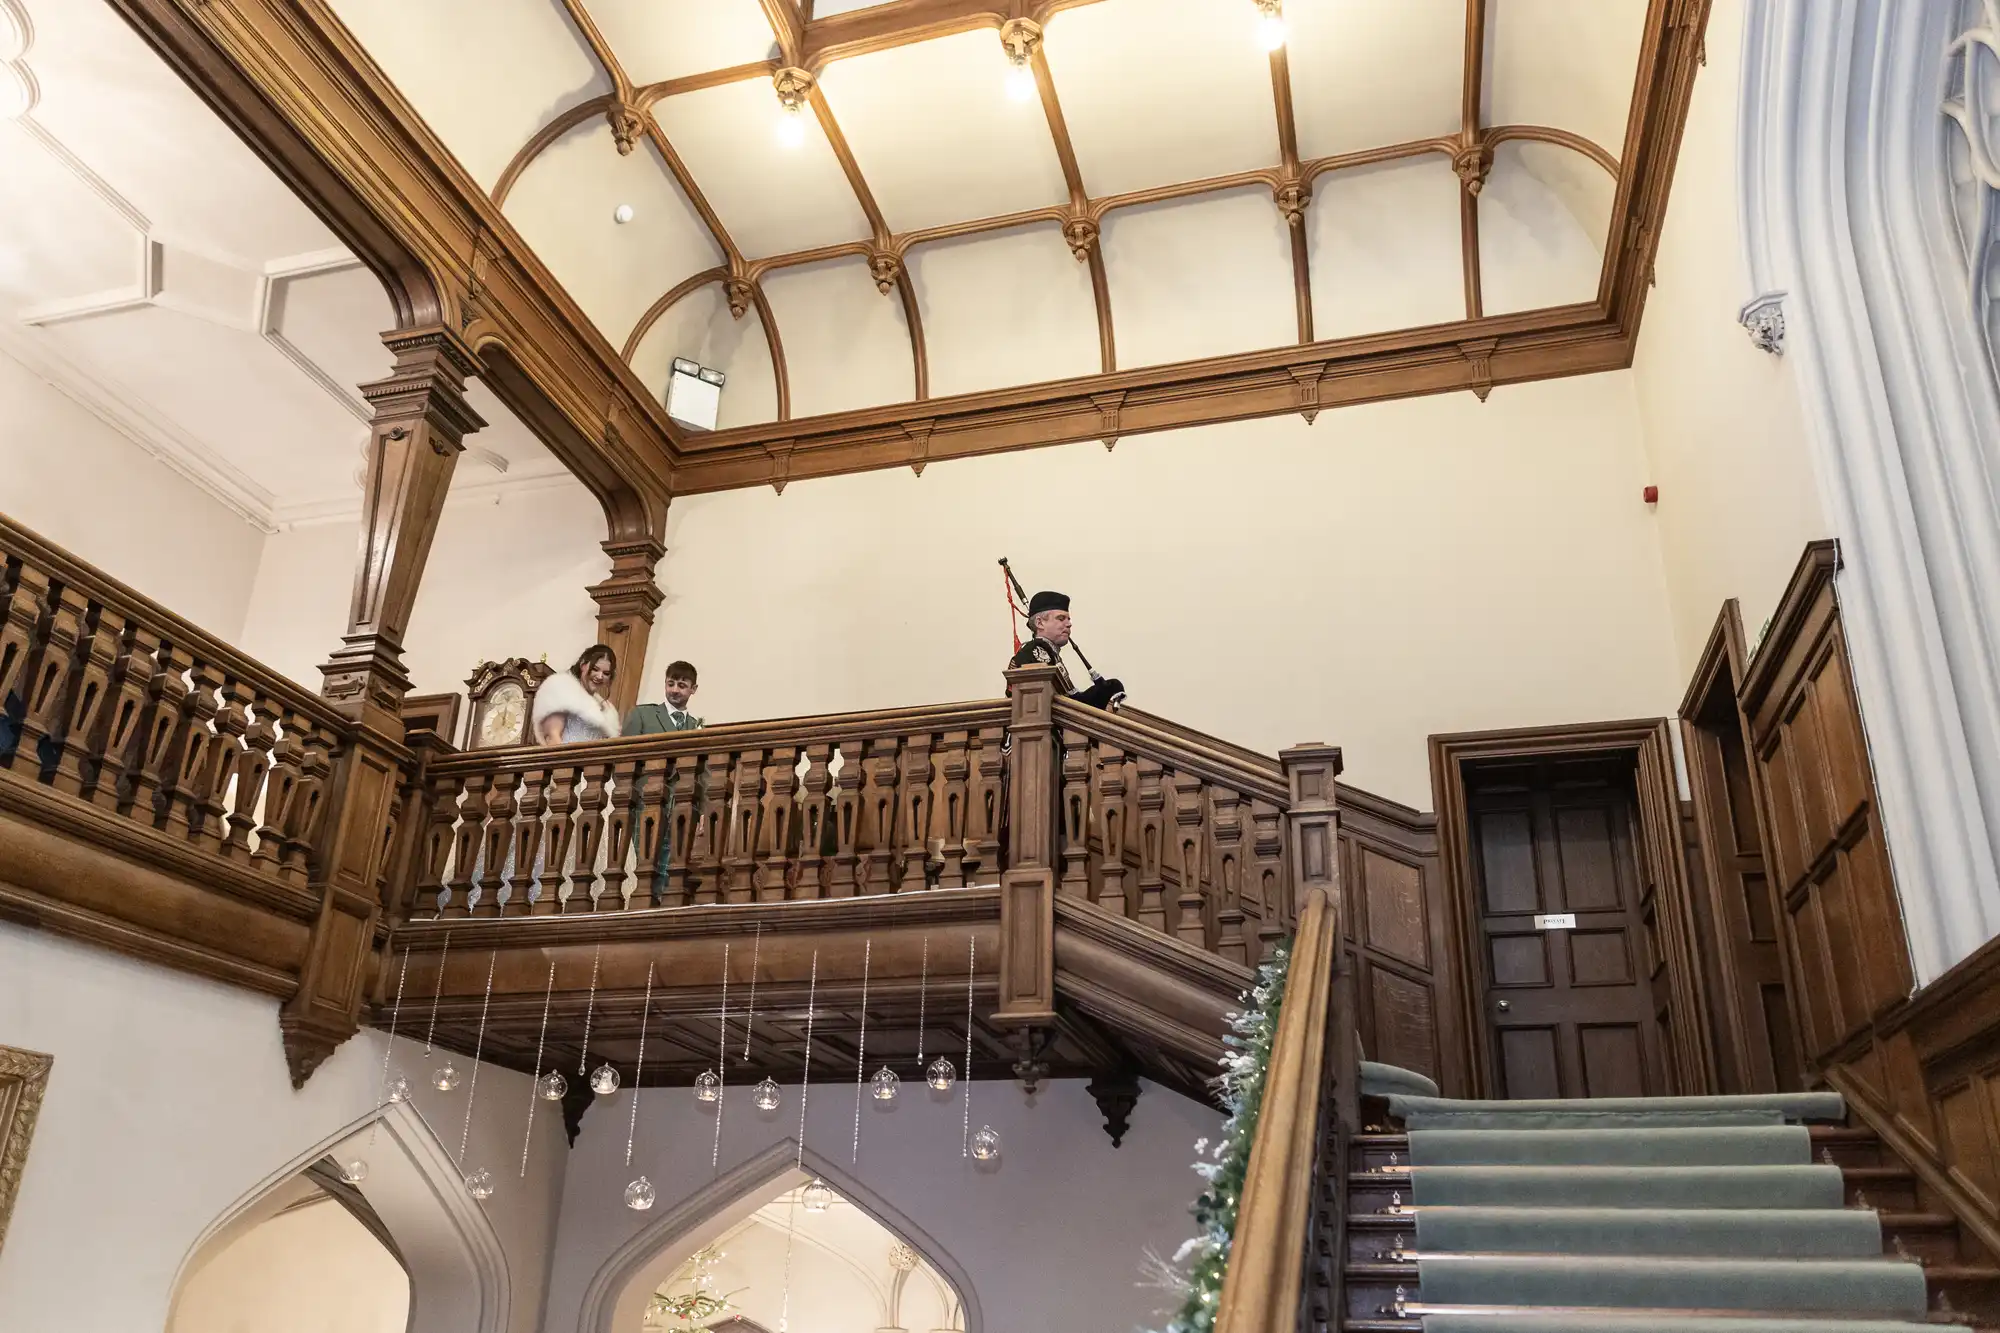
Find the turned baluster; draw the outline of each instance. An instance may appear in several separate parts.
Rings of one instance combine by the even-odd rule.
[[[662,808],[667,795],[666,773],[671,761],[647,760],[637,776],[634,796],[632,838],[635,854],[636,887],[633,898],[643,907],[659,906],[666,886],[659,855],[670,812]]]
[[[480,862],[484,840],[484,828],[487,815],[486,790],[489,779],[484,773],[466,775],[462,785],[459,804],[460,821],[454,852],[450,892],[442,915],[449,917],[465,917],[470,915],[472,893],[479,883]]]
[[[301,776],[291,807],[283,841],[283,876],[288,882],[305,883],[313,871],[313,860],[325,822],[326,796],[331,778],[333,756],[338,744],[337,738],[321,727],[312,726],[303,740],[305,752],[301,760]]]
[[[892,737],[872,740],[866,743],[863,761],[864,785],[861,795],[857,845],[861,852],[861,893],[868,896],[893,892],[892,866],[896,855],[894,839],[897,801],[897,771],[898,741]]]
[[[866,742],[855,739],[841,742],[839,746],[840,767],[835,778],[832,813],[834,822],[835,847],[828,897],[852,897],[857,891],[864,774],[863,754]]]
[[[7,563],[8,597],[5,617],[0,622],[0,717],[13,710],[13,701],[26,699],[28,672],[43,643],[50,588],[47,574],[18,560]],[[10,762],[20,753],[19,736],[10,730],[0,732],[0,742],[13,748],[0,748],[0,761]]]
[[[470,914],[476,918],[491,918],[501,915],[503,893],[515,878],[527,872],[509,863],[507,857],[513,836],[513,823],[519,774],[503,771],[493,775],[485,797],[486,815],[478,857],[479,892]]]
[[[173,776],[177,770],[183,734],[181,722],[188,688],[183,674],[189,663],[185,653],[170,643],[163,643],[156,653],[156,668],[147,688],[148,701],[140,739],[140,761],[135,770],[130,812],[133,819],[156,826],[163,823],[171,804]]]
[[[114,668],[112,694],[100,716],[101,741],[94,741],[92,747],[100,759],[91,795],[94,803],[107,810],[123,810],[132,799],[133,774],[144,760],[145,726],[151,681],[157,669],[158,636],[137,623],[126,626],[121,653]],[[150,803],[141,807],[142,818],[151,818]]]
[[[933,820],[933,803],[931,737],[927,734],[919,734],[904,741],[899,772],[898,819],[902,827],[902,868],[896,892],[914,892],[926,889],[930,833]]]
[[[1140,862],[1138,919],[1141,924],[1164,933],[1167,929],[1164,896],[1163,864],[1167,838],[1162,766],[1155,760],[1142,757],[1138,760],[1138,810]]]
[[[168,796],[166,828],[169,833],[191,840],[197,840],[206,800],[205,784],[210,778],[216,746],[212,723],[218,708],[215,693],[220,677],[209,665],[196,659],[190,666],[190,687],[182,701],[178,728],[181,736],[175,747],[177,759]]]
[[[1122,917],[1128,914],[1125,855],[1128,832],[1128,813],[1125,802],[1126,784],[1126,757],[1121,747],[1109,741],[1097,745],[1094,767],[1094,788],[1091,803],[1101,847],[1098,905],[1111,914]]]
[[[968,881],[998,885],[1001,868],[1000,838],[1005,774],[1004,727],[994,726],[980,729],[971,759],[971,778],[966,817],[966,857]]]
[[[457,820],[459,791],[455,781],[449,778],[435,778],[430,784],[428,821],[424,833],[417,876],[409,909],[413,918],[421,919],[441,915],[444,909],[445,875],[454,840],[453,827]]]
[[[737,755],[726,807],[723,862],[725,899],[731,903],[750,902],[754,895],[762,785],[763,750],[747,749]]]
[[[630,851],[634,792],[639,761],[635,757],[617,760],[611,767],[611,790],[606,824],[603,886],[595,905],[597,911],[617,911],[626,908],[627,859]]]
[[[219,783],[224,795],[233,778],[234,793],[222,822],[224,856],[250,858],[251,836],[257,826],[257,813],[272,760],[275,733],[268,704],[246,682],[231,680],[224,684],[225,709],[218,721],[219,729],[230,738],[227,768]],[[382,862],[386,870],[388,859],[385,855]]]
[[[224,691],[226,678],[221,667],[198,662],[193,675],[197,692],[215,697],[215,710],[210,724],[214,734],[203,759],[203,769],[194,777],[196,802],[191,818],[195,824],[190,836],[200,845],[212,851],[220,851],[227,828],[227,788],[241,752],[241,739],[249,724],[244,700]]]
[[[124,624],[123,618],[110,608],[100,608],[84,620],[82,634],[75,652],[74,682],[69,691],[68,713],[60,732],[60,744],[52,781],[55,787],[72,795],[83,796],[96,774],[102,741],[100,721],[110,712],[112,673]]]
[[[1244,926],[1246,914],[1241,905],[1243,842],[1243,794],[1217,785],[1210,792],[1214,875],[1212,883],[1216,932],[1215,952],[1226,960],[1241,964],[1249,960]]]
[[[83,632],[88,603],[74,590],[64,587],[49,595],[47,613],[42,619],[38,655],[29,663],[22,684],[23,714],[18,729],[18,742],[9,766],[36,775],[43,765],[44,740],[54,749],[65,720],[74,656]]]
[[[283,858],[283,833],[300,778],[300,767],[304,751],[298,732],[302,724],[295,712],[285,709],[277,719],[279,732],[270,748],[263,803],[260,812],[261,822],[256,829],[252,865],[273,874],[281,873]]]
[[[1175,908],[1174,932],[1179,939],[1199,947],[1206,947],[1207,934],[1205,921],[1206,843],[1203,825],[1205,785],[1199,776],[1177,771],[1172,779],[1175,860],[1179,882]]]
[[[699,793],[700,761],[698,756],[682,756],[667,761],[671,766],[668,781],[668,856],[667,879],[663,901],[664,905],[678,907],[690,902],[689,869],[693,863],[693,842],[698,832],[696,803]]]
[[[578,810],[573,837],[573,869],[570,876],[570,893],[564,905],[564,913],[583,913],[595,910],[598,866],[602,846],[608,765],[592,764],[580,769],[582,780],[577,799]]]
[[[1066,729],[1061,733],[1060,770],[1061,792],[1059,810],[1062,869],[1057,891],[1063,896],[1086,901],[1090,896],[1088,856],[1090,764],[1088,739],[1079,731]]]
[[[825,742],[813,742],[804,747],[807,764],[802,783],[803,796],[798,807],[798,877],[793,896],[801,900],[816,900],[828,895],[826,848],[831,845],[833,809],[829,796],[833,781],[830,765],[834,746]]]
[[[550,771],[538,766],[521,775],[520,794],[512,825],[508,860],[511,868],[506,899],[501,909],[504,916],[528,915],[539,892],[536,877],[543,840],[543,817],[546,809],[545,790]]]
[[[1277,907],[1285,876],[1282,812],[1276,804],[1262,798],[1252,798],[1252,862],[1240,895],[1244,910],[1251,923],[1246,935],[1251,949],[1246,961],[1254,965],[1268,957],[1285,932]]]
[[[701,904],[714,904],[722,901],[723,872],[728,833],[727,817],[730,794],[730,756],[725,752],[704,756],[700,767],[695,834],[690,872],[694,890],[694,901]]]
[[[971,768],[971,734],[964,730],[946,732],[936,755],[937,780],[934,791],[933,833],[938,836],[942,861],[936,886],[942,889],[962,888],[966,885],[969,815],[968,804]]]
[[[541,866],[537,890],[529,908],[531,914],[539,916],[554,915],[566,910],[562,890],[572,844],[574,821],[574,782],[572,769],[559,767],[551,770],[544,800],[549,815],[541,836]]]
[[[757,864],[755,878],[757,901],[783,901],[786,897],[797,839],[796,820],[796,800],[798,749],[790,744],[772,747],[763,769],[764,791],[756,848]]]

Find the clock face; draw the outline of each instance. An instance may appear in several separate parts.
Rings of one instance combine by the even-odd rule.
[[[521,743],[526,712],[524,691],[518,682],[506,681],[495,688],[489,695],[481,715],[479,744],[483,747],[513,745]]]

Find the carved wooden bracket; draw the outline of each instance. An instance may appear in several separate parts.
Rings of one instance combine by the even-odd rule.
[[[1087,1083],[1086,1090],[1094,1099],[1105,1119],[1105,1129],[1115,1148],[1122,1146],[1122,1140],[1129,1128],[1130,1116],[1141,1094],[1141,1086],[1136,1073],[1127,1072],[1097,1076]]]
[[[1110,393],[1092,395],[1092,402],[1098,409],[1100,416],[1100,438],[1109,452],[1119,440],[1120,410],[1126,395],[1124,390]]]
[[[1480,193],[1491,168],[1493,157],[1491,146],[1483,141],[1457,150],[1454,154],[1452,164],[1466,191],[1475,196]]]
[[[1305,212],[1311,198],[1309,188],[1296,179],[1280,181],[1274,188],[1274,197],[1281,214],[1290,226],[1298,227],[1303,225]]]
[[[1315,421],[1320,409],[1320,381],[1325,369],[1324,362],[1312,365],[1288,367],[1289,373],[1295,382],[1297,393],[1297,402],[1301,415],[1309,425]]]
[[[928,463],[930,438],[935,422],[930,419],[903,423],[903,430],[911,441],[910,464],[915,474],[920,477]]]
[[[1068,218],[1063,225],[1063,235],[1077,262],[1086,262],[1093,247],[1097,245],[1100,233],[1099,223],[1092,217],[1080,214]]]
[[[880,293],[887,295],[894,289],[902,272],[901,257],[892,251],[879,250],[871,253],[868,259],[869,271]]]
[[[766,451],[771,460],[771,476],[770,481],[776,493],[781,496],[788,482],[794,448],[792,441],[786,441],[778,445],[767,446]]]
[[[813,72],[793,65],[777,70],[773,77],[773,86],[780,103],[788,112],[801,113],[812,95],[816,81]]]
[[[1017,1056],[1011,1068],[1027,1095],[1032,1096],[1038,1091],[1039,1082],[1048,1075],[1048,1066],[1044,1058],[1054,1039],[1054,1029],[1038,1026],[1026,1026],[1013,1031],[1011,1041]]]
[[[739,319],[743,318],[754,301],[753,285],[746,279],[732,275],[724,279],[724,288],[726,300],[732,317]]]
[[[630,155],[645,132],[644,115],[638,108],[624,102],[615,102],[606,110],[606,117],[612,131],[619,155]]]
[[[579,1076],[568,1079],[568,1087],[561,1101],[564,1127],[569,1146],[573,1148],[579,1133],[583,1116],[596,1099],[596,1094],[592,1089],[587,1078]]]
[[[1471,372],[1471,388],[1480,401],[1486,401],[1493,386],[1490,357],[1497,346],[1497,338],[1462,342],[1459,348],[1469,364]]]

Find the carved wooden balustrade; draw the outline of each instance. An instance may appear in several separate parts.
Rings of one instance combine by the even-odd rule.
[[[0,771],[85,801],[102,814],[117,817],[106,836],[116,841],[118,826],[162,834],[185,850],[279,885],[303,887],[322,827],[334,755],[346,741],[347,725],[325,701],[18,525],[0,520]]]
[[[426,783],[427,811],[408,908],[411,917],[517,917],[616,912],[642,908],[840,898],[997,884],[1001,867],[1008,704],[997,701],[750,723],[560,747],[474,751],[433,762]]]

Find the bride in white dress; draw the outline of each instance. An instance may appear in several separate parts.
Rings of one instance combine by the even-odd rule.
[[[568,671],[551,675],[537,689],[531,716],[531,732],[537,744],[546,746],[614,738],[622,731],[617,706],[607,697],[617,673],[617,654],[608,646],[599,644],[585,650]],[[515,894],[525,894],[531,902],[542,891],[543,855],[538,849],[531,873],[524,879],[517,879],[511,842],[499,878]],[[475,868],[475,877],[483,880],[483,847],[480,864]],[[498,892],[498,882],[491,889]]]

